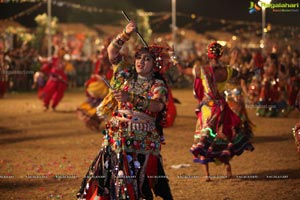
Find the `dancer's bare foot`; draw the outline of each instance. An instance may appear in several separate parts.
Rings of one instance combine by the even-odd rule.
[[[205,176],[204,179],[205,177],[205,182],[210,182],[211,181],[210,176]]]
[[[204,175],[205,182],[207,182],[211,181],[210,176],[209,170],[209,166],[208,163],[204,163],[203,165],[202,163],[202,169],[205,176]],[[204,159],[206,158],[202,157],[199,159],[206,160]]]
[[[228,171],[226,175],[227,177],[227,179],[231,179],[232,177],[232,172],[230,171]]]
[[[44,106],[43,109],[44,112],[48,111],[48,106]]]
[[[225,164],[226,176],[227,179],[233,178],[232,177],[231,165],[228,163],[229,164]]]

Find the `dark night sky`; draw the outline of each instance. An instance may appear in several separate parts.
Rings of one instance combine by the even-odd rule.
[[[177,0],[177,12],[187,14],[195,13],[198,16],[207,17],[217,19],[240,20],[261,22],[261,12],[250,14],[248,9],[251,0]],[[171,12],[171,0],[111,0],[109,1],[117,4],[122,1],[131,3],[135,7],[142,8],[146,11],[161,12]],[[285,26],[300,26],[300,12],[278,13],[273,12],[269,9],[267,9],[267,23],[284,25]],[[0,4],[0,19],[6,18],[34,5],[30,3],[11,3],[7,4]],[[29,26],[33,26],[36,24],[33,20],[36,15],[41,13],[46,12],[46,5],[43,5],[39,10],[34,12],[30,15],[16,19],[19,23]],[[56,6],[53,6],[53,15],[58,16],[61,22],[67,21],[67,17],[68,12],[72,12],[72,9],[60,8]],[[177,16],[178,26],[179,27],[189,22],[190,19]],[[300,3],[300,0],[273,0],[272,3]],[[82,5],[86,1],[79,1]],[[96,0],[100,2],[102,0]]]
[[[177,11],[184,13],[195,13],[204,16],[214,18],[222,18],[226,19],[239,20],[254,21],[261,22],[261,12],[252,14],[250,14],[248,9],[250,5],[250,0],[177,0]],[[271,10],[267,9],[267,23],[279,24],[293,26],[293,25],[300,26],[300,12],[288,13],[273,13]],[[139,7],[143,7],[147,11],[161,11],[159,10],[167,11],[171,10],[171,0],[131,0],[135,5]],[[299,3],[300,6],[300,0],[273,0],[272,3]]]

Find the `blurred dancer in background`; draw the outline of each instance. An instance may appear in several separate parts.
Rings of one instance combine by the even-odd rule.
[[[5,59],[4,51],[3,53],[0,49],[0,99],[3,98],[7,90],[8,86],[8,74],[9,66]]]
[[[109,91],[107,86],[103,80],[103,77],[109,80],[112,78],[112,73],[111,64],[108,58],[107,48],[111,40],[107,39],[104,44],[102,49],[99,53],[95,64],[95,68],[92,75],[90,79],[86,81],[85,86],[85,93],[88,99],[77,108],[77,114],[80,120],[82,120],[86,125],[86,126],[92,130],[98,131],[101,123],[104,118],[99,118],[96,113],[96,108],[102,101]]]
[[[63,57],[64,55],[62,51],[57,57],[53,57],[51,61],[46,68],[47,68],[45,73],[49,74],[49,78],[43,90],[44,111],[48,111],[50,104],[53,111],[55,111],[57,106],[62,99],[64,95],[64,93],[67,88],[67,77],[64,71],[65,65],[65,63]]]

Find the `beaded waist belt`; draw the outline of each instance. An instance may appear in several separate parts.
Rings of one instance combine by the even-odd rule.
[[[127,121],[143,123],[147,122],[155,122],[155,118],[148,115],[144,113],[136,111],[126,110],[121,110],[121,109],[117,111],[118,113],[118,115],[116,117],[121,121]]]
[[[131,131],[137,130],[150,132],[154,130],[155,128],[155,123],[154,121],[145,123],[139,122],[127,121],[119,120],[118,117],[112,117],[110,121],[111,126],[113,127],[117,127],[125,129],[130,132]]]

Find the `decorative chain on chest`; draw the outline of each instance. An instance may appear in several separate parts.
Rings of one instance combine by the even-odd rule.
[[[138,78],[135,82],[134,79],[131,83],[130,90],[137,94],[140,94],[149,92],[150,89],[153,84],[153,80],[142,79]]]

